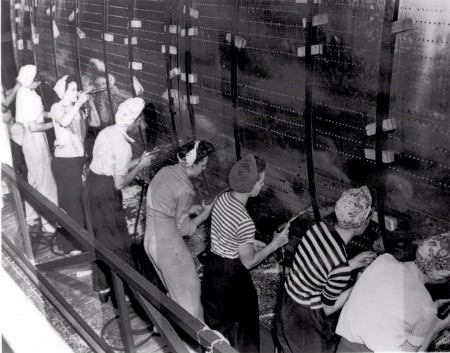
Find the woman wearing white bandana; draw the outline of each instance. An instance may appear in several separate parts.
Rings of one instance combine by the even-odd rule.
[[[364,271],[356,283],[353,290],[340,315],[336,333],[342,337],[337,352],[372,352],[426,351],[428,347],[441,331],[450,327],[450,315],[442,319],[438,318],[438,309],[450,299],[433,301],[431,294],[425,286],[447,282],[450,278],[450,232],[428,237],[417,247],[415,261],[400,262],[391,255],[387,253],[380,256]]]
[[[131,183],[143,168],[150,166],[153,157],[145,151],[140,158],[132,160],[132,149],[130,143],[135,142],[128,134],[137,132],[138,127],[142,118],[141,114],[145,104],[142,98],[130,98],[120,104],[115,116],[116,124],[105,128],[100,132],[96,139],[93,151],[93,159],[90,165],[91,172],[87,178],[86,185],[90,214],[95,237],[130,265],[134,267],[130,252],[131,243],[126,221],[125,212],[122,205],[122,196],[121,189]],[[99,298],[103,303],[108,298],[112,282],[109,270],[100,260],[94,266],[93,280],[94,290],[99,292]]]
[[[33,65],[25,65],[20,70],[17,80],[23,86],[18,89],[16,100],[16,122],[22,124],[24,128],[24,133],[22,145],[23,152],[28,170],[28,182],[52,202],[57,204],[57,191],[55,181],[51,169],[51,156],[45,131],[53,127],[53,123],[45,123],[44,118],[50,116],[44,110],[41,98],[35,91],[41,82],[36,78],[37,68]],[[30,230],[39,233],[41,229],[33,229],[34,228],[40,227],[39,217],[36,211],[26,202],[26,216],[28,225],[34,227]],[[55,228],[42,217],[43,229],[48,232],[54,232]]]
[[[198,215],[192,219],[188,216],[196,208],[193,204],[195,193],[190,178],[199,176],[206,167],[208,160],[208,155],[214,151],[214,147],[208,142],[202,141],[192,141],[181,147],[177,155],[179,163],[162,168],[155,176],[150,183],[147,194],[146,228],[144,242],[144,247],[158,274],[165,286],[171,298],[195,317],[203,321],[203,308],[200,301],[200,283],[192,256],[183,239],[182,235],[192,235],[200,224],[208,218],[211,212],[213,203],[209,204],[203,203],[202,209]]]
[[[61,101],[52,105],[51,114],[55,131],[55,156],[52,161],[52,168],[57,186],[59,207],[80,224],[85,227],[85,218],[82,197],[82,176],[85,160],[84,140],[85,136],[85,116],[79,109],[89,100],[89,94],[82,92],[78,93],[78,84],[76,76],[73,74],[61,78],[56,84],[54,89]],[[61,228],[62,242],[62,249],[65,255],[69,254],[74,255],[79,252],[80,245],[76,244],[65,230]]]

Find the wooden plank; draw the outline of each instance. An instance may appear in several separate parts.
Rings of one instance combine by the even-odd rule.
[[[180,338],[178,334],[170,323],[156,308],[146,301],[144,297],[140,293],[134,292],[136,297],[146,313],[152,322],[167,341],[171,351],[179,353],[188,353],[186,346]]]
[[[17,175],[11,167],[2,163],[2,168],[3,176],[9,180],[16,178],[18,187],[24,198],[28,201],[47,218],[54,220],[71,234],[86,250],[95,251],[98,259],[102,261],[122,278],[130,286],[140,293],[145,299],[155,307],[172,323],[188,334],[193,340],[198,341],[204,347],[210,347],[212,342],[221,339],[218,335],[211,330],[203,331],[204,325],[201,321],[195,318],[179,305],[167,296],[134,269],[115,254],[102,242],[97,240],[94,242],[93,235],[74,221],[55,205],[27,183],[20,175]],[[237,353],[237,351],[228,344],[223,343],[215,346],[215,350],[220,353]]]
[[[125,293],[124,289],[123,282],[117,274],[113,272],[112,275],[113,281],[113,285],[118,306],[119,314],[119,324],[121,329],[122,335],[122,339],[124,346],[125,352],[130,353],[135,353],[136,351],[134,344],[133,337],[127,303],[125,297]]]
[[[413,20],[410,18],[406,19],[403,19],[396,21],[393,22],[392,25],[391,33],[393,34],[397,34],[408,31],[413,29]]]
[[[57,269],[57,268],[70,266],[82,263],[95,261],[95,255],[91,252],[86,252],[81,254],[74,256],[69,257],[50,261],[39,264],[35,266],[41,271],[49,271]]]

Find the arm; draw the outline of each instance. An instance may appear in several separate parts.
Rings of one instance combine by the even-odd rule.
[[[175,218],[180,231],[184,235],[192,235],[195,231],[211,214],[214,203],[213,201],[211,204],[202,203],[202,212],[193,218],[189,217],[190,206],[192,203],[192,196],[188,194],[178,197]]]
[[[275,232],[272,241],[266,246],[255,252],[255,247],[253,243],[243,243],[239,244],[239,256],[242,263],[246,269],[250,269],[258,265],[264,260],[271,254],[279,248],[287,244],[288,240],[289,224],[279,233]]]
[[[83,92],[81,93],[80,93],[77,101],[69,111],[63,116],[59,118],[55,118],[59,124],[63,127],[65,127],[69,126],[72,122],[74,118],[84,103],[88,101],[89,97],[88,93]]]
[[[323,309],[326,315],[328,316],[341,309],[349,297],[353,288],[354,287],[351,287],[341,293],[333,305],[331,306],[323,304]]]
[[[2,106],[6,107],[4,108],[9,108],[9,107],[16,97],[17,92],[21,85],[21,84],[17,82],[15,86],[11,89],[6,92],[5,95],[4,99],[2,102]]]
[[[153,159],[153,156],[145,152],[144,152],[136,164],[126,175],[122,175],[116,174],[114,176],[114,183],[116,190],[120,190],[131,183],[139,172],[144,168],[150,166]]]
[[[53,122],[43,123],[38,123],[34,121],[34,122],[29,123],[29,125],[30,131],[34,132],[45,131],[52,128],[53,126]]]

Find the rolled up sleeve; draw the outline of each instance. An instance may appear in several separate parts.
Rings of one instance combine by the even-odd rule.
[[[128,143],[122,144],[113,144],[114,168],[114,175],[126,176],[129,172],[129,168],[132,156],[132,152],[131,147]]]
[[[190,219],[189,215],[189,211],[193,203],[194,195],[188,192],[184,192],[177,195],[175,215],[177,225],[182,235],[191,235],[196,231],[196,226],[194,222]]]

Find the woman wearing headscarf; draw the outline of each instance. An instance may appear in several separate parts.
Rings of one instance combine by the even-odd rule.
[[[248,198],[257,197],[264,185],[266,164],[264,160],[252,155],[247,155],[235,163],[231,169],[229,176],[229,184],[232,191],[223,193],[217,200],[213,209],[211,225],[211,250],[206,259],[202,285],[202,302],[204,306],[206,323],[213,329],[217,330],[225,336],[237,351],[255,353],[260,351],[258,297],[249,270],[258,265],[279,248],[287,244],[288,238],[289,224],[280,232],[275,232],[272,241],[267,245],[255,239],[256,228],[246,209]]]
[[[52,161],[52,170],[56,181],[58,194],[58,203],[60,208],[81,225],[85,228],[85,217],[82,196],[82,176],[85,160],[84,142],[86,129],[85,124],[85,114],[80,110],[84,103],[88,102],[89,94],[82,92],[78,93],[78,84],[76,76],[72,74],[62,77],[55,85],[54,90],[61,100],[53,105],[51,109],[51,114],[56,137],[54,157]],[[79,252],[80,245],[73,241],[71,237],[64,229],[60,229],[62,237],[62,249],[65,255],[69,254],[74,255]]]
[[[158,274],[165,286],[171,298],[196,318],[203,321],[203,310],[200,300],[200,282],[192,256],[183,239],[182,235],[192,235],[200,224],[208,218],[211,212],[213,203],[207,205],[204,201],[200,213],[194,218],[189,217],[195,207],[193,205],[195,194],[190,178],[199,176],[206,167],[208,156],[215,150],[210,142],[196,140],[188,143],[180,148],[177,154],[178,164],[164,167],[157,173],[150,183],[147,194],[146,227],[144,242],[144,247]]]
[[[95,141],[93,152],[93,159],[90,165],[91,172],[88,177],[86,184],[90,216],[92,223],[95,237],[131,266],[134,267],[130,252],[131,241],[128,231],[125,213],[122,204],[122,189],[133,181],[138,173],[144,168],[150,166],[153,157],[145,151],[140,158],[132,160],[132,149],[130,143],[134,142],[129,135],[137,130],[141,119],[141,113],[145,105],[142,98],[130,98],[120,104],[115,116],[115,125],[107,127],[100,132]],[[94,264],[93,282],[94,290],[99,292],[99,298],[103,303],[108,298],[111,286],[110,270],[100,261]]]
[[[352,271],[369,265],[377,254],[370,251],[360,253],[350,260],[347,256],[346,246],[355,236],[363,234],[369,224],[372,217],[372,199],[369,189],[365,186],[344,191],[335,206],[336,223],[332,224],[321,222],[315,223],[300,240],[296,250],[292,267],[285,283],[281,302],[277,309],[276,330],[278,340],[284,353],[319,352],[334,352],[334,343],[332,337],[331,322],[328,316],[339,310],[348,298],[353,287],[348,288]]]
[[[57,204],[57,191],[56,184],[51,169],[51,156],[45,131],[53,127],[53,122],[45,123],[44,118],[50,116],[44,110],[41,98],[34,90],[41,84],[37,77],[37,69],[35,65],[26,65],[20,68],[17,80],[22,85],[17,92],[16,103],[16,122],[22,124],[24,131],[22,148],[28,170],[28,182],[52,202]],[[31,228],[31,233],[35,232],[39,234],[41,231],[41,222],[37,213],[27,202],[26,205],[26,213],[27,223]],[[44,231],[53,233],[56,229],[43,218],[41,218]]]
[[[450,232],[426,238],[417,248],[415,261],[399,262],[390,254],[381,255],[362,273],[340,315],[336,331],[342,337],[337,352],[419,351],[426,351],[431,342],[443,330],[450,327],[450,315],[443,319],[438,318],[438,309],[448,300],[438,300],[434,301],[425,285],[444,283],[450,279]]]

